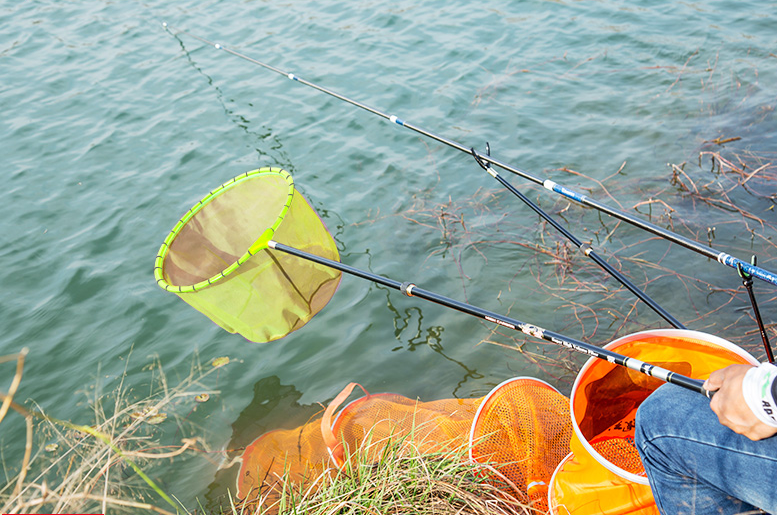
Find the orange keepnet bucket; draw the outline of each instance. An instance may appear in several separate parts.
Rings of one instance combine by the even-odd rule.
[[[658,514],[644,469],[634,443],[636,411],[642,401],[661,385],[662,381],[604,360],[591,358],[583,366],[574,384],[570,401],[573,430],[570,446],[571,452],[558,466],[550,482],[548,501],[551,513],[560,515],[615,514]],[[604,347],[610,350],[697,379],[706,379],[711,372],[733,364],[759,364],[752,356],[732,343],[714,336],[690,330],[667,329],[635,333],[616,340]]]

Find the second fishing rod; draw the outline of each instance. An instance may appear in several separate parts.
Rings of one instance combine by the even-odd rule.
[[[487,155],[475,152],[475,155],[483,161],[503,169],[583,205],[593,208],[654,234],[736,270],[741,270],[754,277],[777,286],[777,274],[675,233],[605,204],[548,179],[541,179],[521,169],[508,164]],[[417,126],[395,115],[391,115],[299,77],[293,73],[282,70],[215,42],[181,29],[172,28],[165,21],[162,26],[175,37],[182,33],[206,44],[269,70],[369,112],[382,118],[467,154],[472,154],[472,148]]]

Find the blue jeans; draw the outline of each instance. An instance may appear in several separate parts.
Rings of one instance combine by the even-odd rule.
[[[777,513],[777,436],[755,442],[735,433],[721,424],[710,408],[708,399],[702,395],[667,383],[654,392],[639,408],[636,419],[635,441],[643,462],[659,510],[663,515],[685,514],[689,515],[759,513],[759,507],[771,513]]]

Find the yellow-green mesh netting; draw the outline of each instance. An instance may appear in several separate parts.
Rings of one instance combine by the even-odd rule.
[[[317,214],[295,188],[291,176],[283,170],[275,168],[263,168],[242,174],[213,191],[185,214],[162,244],[155,262],[155,278],[161,287],[174,293],[229,332],[239,333],[249,340],[259,342],[275,340],[302,326],[325,306],[333,295],[340,281],[341,273],[333,269],[269,249],[266,245],[270,239],[333,260],[339,260],[336,244]]]

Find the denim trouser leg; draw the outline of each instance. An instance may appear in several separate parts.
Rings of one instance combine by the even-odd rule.
[[[677,386],[667,384],[662,386],[641,405],[637,414],[636,444],[642,458],[658,507],[662,514],[735,514],[756,510],[755,506],[777,514],[777,436],[754,442],[721,425],[705,397]]]

